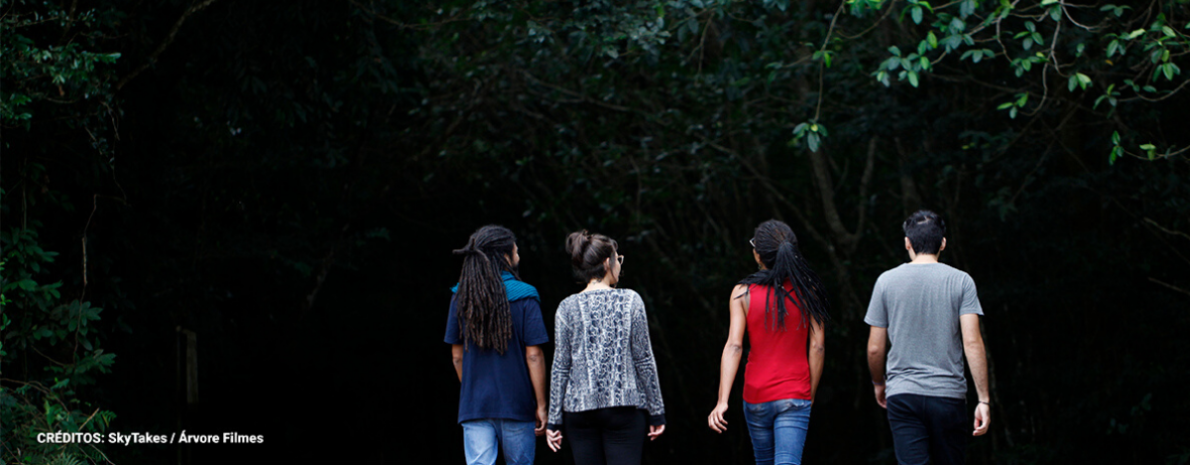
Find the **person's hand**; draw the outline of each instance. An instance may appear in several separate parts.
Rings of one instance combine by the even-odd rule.
[[[547,443],[551,450],[555,452],[559,451],[562,446],[562,441],[563,437],[560,431],[550,430],[547,429],[546,433],[547,439]]]
[[[885,391],[886,386],[882,384],[880,385],[874,385],[874,392],[876,401],[882,408],[887,409],[887,402],[886,398]]]
[[[649,425],[649,431],[648,436],[650,441],[657,439],[660,435],[664,433],[665,429],[665,425],[661,425],[655,426]]]
[[[535,428],[534,432],[536,436],[544,436],[548,418],[548,412],[546,406],[539,406],[536,411]]]
[[[724,415],[728,408],[727,403],[718,403],[708,417],[708,426],[713,430],[719,433],[724,432],[727,428],[727,422],[724,417]]]
[[[980,436],[987,433],[990,422],[990,406],[986,403],[978,403],[974,413],[974,429],[973,436]]]

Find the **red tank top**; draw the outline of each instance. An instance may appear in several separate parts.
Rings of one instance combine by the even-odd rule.
[[[747,318],[747,331],[751,348],[746,365],[743,398],[748,403],[760,403],[783,399],[811,399],[811,378],[807,355],[808,326],[802,324],[802,310],[791,290],[793,285],[786,283],[785,289],[791,291],[791,297],[785,301],[786,312],[784,330],[776,323],[777,297],[769,286],[749,285],[749,298]],[[767,325],[765,307],[767,300],[771,311]]]

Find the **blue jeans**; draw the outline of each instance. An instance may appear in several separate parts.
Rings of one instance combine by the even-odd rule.
[[[744,416],[750,433],[757,465],[777,465],[800,464],[805,440],[807,435],[811,409],[811,401],[800,399],[781,399],[769,402],[753,404],[744,401]]]
[[[463,422],[465,456],[468,465],[491,465],[496,463],[498,445],[503,450],[505,461],[508,465],[532,465],[535,458],[536,439],[533,421],[517,421],[505,419],[480,419]]]

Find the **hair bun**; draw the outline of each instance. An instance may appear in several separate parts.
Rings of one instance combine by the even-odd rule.
[[[566,240],[565,250],[571,257],[573,266],[581,267],[583,260],[584,254],[589,246],[591,241],[591,236],[588,231],[584,230],[571,233]]]
[[[570,255],[575,273],[580,282],[587,282],[593,279],[601,279],[606,273],[606,263],[616,252],[618,245],[615,240],[601,234],[591,234],[586,229],[569,234],[566,240],[566,252]]]

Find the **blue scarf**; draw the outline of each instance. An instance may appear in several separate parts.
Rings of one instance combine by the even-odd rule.
[[[506,288],[507,297],[510,302],[529,297],[536,299],[540,302],[540,298],[535,287],[518,280],[509,271],[502,271],[501,276]],[[457,293],[459,285],[457,284],[451,288],[451,293]]]

